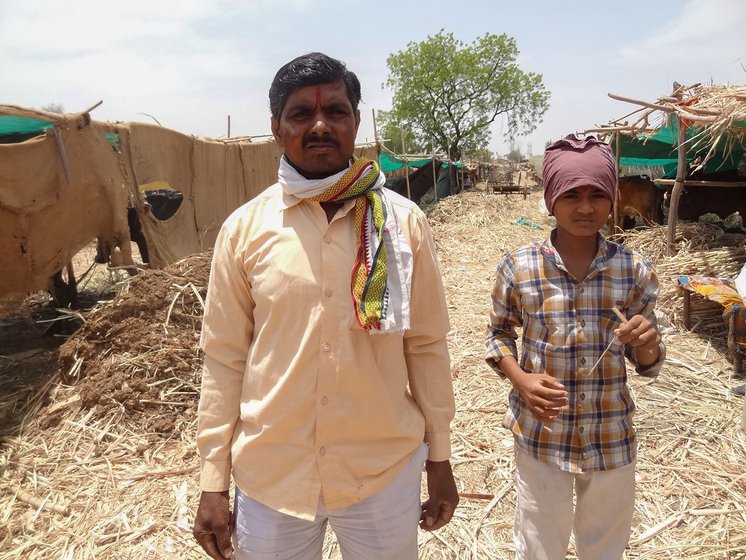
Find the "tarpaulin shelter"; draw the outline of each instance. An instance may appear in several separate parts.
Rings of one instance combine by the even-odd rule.
[[[466,169],[462,162],[449,162],[432,156],[422,155],[398,155],[385,148],[379,156],[379,164],[382,171],[389,177],[398,179],[399,172],[405,176],[414,176],[416,172],[410,174],[409,168],[416,170],[435,165],[433,172],[435,177],[435,190],[436,198],[442,198],[458,191],[458,185],[452,183],[452,175],[449,170],[451,166],[458,170]],[[410,197],[417,203],[424,193],[420,193],[421,188],[417,189],[416,196],[410,187]],[[406,187],[400,193],[407,195]],[[421,172],[418,176],[418,180],[423,180]],[[434,175],[430,174],[431,180]],[[399,189],[398,185],[395,190]]]
[[[136,211],[147,243],[150,267],[160,268],[188,255],[210,249],[221,224],[233,210],[276,182],[280,150],[273,140],[254,142],[247,138],[216,140],[185,135],[163,127],[138,123],[117,123],[92,121],[88,111],[64,115],[0,104],[0,260],[3,264],[0,297],[21,295],[47,288],[50,277],[69,263],[75,254],[94,240],[105,246],[111,259],[110,265],[134,268],[127,211]],[[183,195],[183,201],[174,215],[162,221],[153,215],[143,191],[149,187],[175,189]],[[355,154],[373,158],[377,155],[375,145],[356,149]]]
[[[603,127],[586,131],[607,134],[616,150],[620,166],[661,166],[664,170],[664,178],[655,180],[658,184],[672,186],[667,235],[669,250],[673,248],[679,200],[683,186],[688,185],[741,187],[746,185],[745,181],[730,181],[724,182],[707,180],[708,175],[736,170],[745,161],[746,145],[746,86],[715,85],[703,86],[699,84],[687,87],[675,84],[673,92],[652,103],[609,94],[612,98],[640,105],[641,108]],[[700,172],[700,180],[689,180],[689,171]],[[634,115],[636,119],[631,125],[627,120]]]

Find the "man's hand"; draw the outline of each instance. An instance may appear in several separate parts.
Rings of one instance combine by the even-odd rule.
[[[428,460],[425,467],[428,491],[428,498],[422,505],[422,512],[420,520],[420,528],[427,531],[433,531],[439,529],[450,521],[459,502],[459,497],[449,461],[432,462]]]
[[[193,534],[200,545],[209,556],[216,560],[230,559],[233,553],[231,538],[233,521],[229,505],[229,491],[222,492],[202,492],[194,523]]]

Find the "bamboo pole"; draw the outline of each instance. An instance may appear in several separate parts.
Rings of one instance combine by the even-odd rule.
[[[678,152],[677,173],[671,196],[668,219],[667,234],[667,252],[669,256],[673,255],[679,201],[684,184],[687,169],[686,152],[686,131],[681,122],[681,119],[677,117],[678,133]]]
[[[742,181],[720,181],[698,180],[684,180],[683,182],[684,186],[708,186],[731,187],[746,187],[746,182]],[[677,180],[667,179],[656,179],[652,181],[657,184],[668,185],[674,185]]]
[[[92,105],[86,109],[78,113],[79,115],[83,115],[89,113],[101,105],[102,105],[103,101],[104,100],[99,100],[98,102]]]
[[[407,157],[403,155],[405,163],[405,173],[407,192],[407,198],[411,200],[410,184],[409,177],[409,168],[408,161]],[[403,128],[400,128],[401,139],[402,143],[402,152],[406,153],[405,141],[405,137]]]
[[[229,115],[227,115],[227,138],[230,138],[231,136],[231,116]]]
[[[669,113],[674,110],[670,107],[666,106],[626,97],[610,93],[607,95],[613,99],[640,105],[646,107],[663,111]]]

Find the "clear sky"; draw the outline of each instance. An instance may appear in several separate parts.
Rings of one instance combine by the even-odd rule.
[[[226,136],[228,114],[231,118],[231,136],[270,133],[267,91],[273,75],[282,64],[307,51],[321,51],[345,61],[358,75],[363,87],[362,121],[358,141],[373,140],[372,110],[389,110],[392,92],[381,87],[387,78],[387,56],[444,29],[468,44],[486,32],[514,36],[520,51],[518,62],[523,70],[541,74],[551,94],[550,108],[532,135],[516,139],[524,152],[542,153],[546,141],[620,117],[635,107],[608,97],[609,92],[650,101],[671,91],[672,82],[746,84],[746,0],[501,1],[477,0],[412,2],[400,1],[287,0],[201,1],[126,0],[121,2],[0,0],[0,103],[37,108],[50,103],[62,104],[67,112],[81,111],[102,99],[104,103],[91,114],[97,120],[154,122],[143,112],[156,118],[162,125],[184,133],[214,137]],[[503,124],[494,125],[490,148],[504,154],[507,150]]]

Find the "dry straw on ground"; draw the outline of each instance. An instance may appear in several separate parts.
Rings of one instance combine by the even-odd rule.
[[[101,333],[89,326],[88,353],[69,352],[62,373],[49,379],[49,400],[36,400],[17,435],[5,439],[0,456],[0,559],[95,558],[99,559],[202,558],[189,532],[197,496],[197,460],[194,444],[194,405],[196,401],[196,328],[206,280],[203,267],[188,260],[176,268],[150,278],[162,289],[159,305],[138,311],[139,322],[126,331],[132,342],[125,352],[106,337],[113,332],[119,339],[124,331],[111,321]],[[737,429],[743,397],[734,396],[731,368],[712,337],[681,331],[675,324],[665,333],[669,359],[657,381],[630,375],[638,407],[636,419],[639,435],[638,494],[632,539],[626,558],[654,559],[679,558],[738,559],[746,556],[746,435]],[[453,522],[437,533],[420,533],[420,557],[429,560],[513,558],[512,521],[514,503],[512,442],[500,423],[506,406],[508,385],[482,363],[483,343],[493,271],[505,251],[548,234],[552,221],[540,212],[539,195],[504,197],[477,189],[436,203],[429,210],[442,267],[453,326],[449,339],[458,409],[453,428],[454,471],[463,497]],[[84,400],[80,388],[89,365],[98,370],[125,372],[118,391],[103,394],[95,404]],[[673,275],[691,270],[693,257],[711,259],[695,247],[677,259],[658,260],[664,294]],[[329,539],[323,558],[339,559],[337,547]],[[662,232],[650,231],[644,245],[648,248]],[[104,324],[93,314],[87,319],[92,326]],[[672,296],[666,311],[671,312],[677,306]],[[143,288],[132,282],[129,295]],[[135,345],[137,332],[147,344]],[[123,307],[121,297],[109,305]]]

